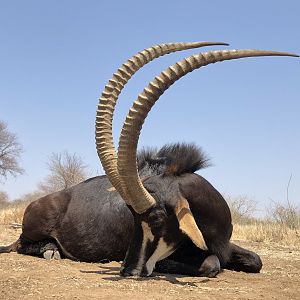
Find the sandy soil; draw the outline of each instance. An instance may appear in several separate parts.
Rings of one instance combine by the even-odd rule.
[[[108,264],[75,262],[67,259],[49,262],[41,258],[19,255],[15,253],[5,254],[0,254],[0,299],[6,300],[15,299],[126,299],[232,299],[300,299],[300,251],[277,246],[265,245],[236,241],[241,245],[252,249],[261,255],[264,265],[262,272],[258,274],[248,274],[230,271],[225,271],[216,278],[211,279],[173,275],[164,275],[155,273],[152,278],[123,278],[119,276],[119,263],[114,262]],[[0,244],[4,245],[14,241],[20,232],[0,226]]]

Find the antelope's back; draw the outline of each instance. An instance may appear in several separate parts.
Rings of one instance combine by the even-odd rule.
[[[119,195],[111,186],[106,176],[99,176],[87,180],[67,190],[71,197],[66,213],[56,231],[56,237],[64,249],[77,259],[83,261],[99,261],[103,259],[116,260],[123,260],[128,246],[132,231],[133,224],[132,215],[124,202]]]

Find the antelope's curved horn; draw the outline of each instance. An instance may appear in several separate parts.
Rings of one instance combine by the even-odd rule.
[[[105,87],[99,100],[99,102],[96,117],[96,144],[98,155],[102,163],[104,169],[111,183],[121,195],[123,199],[127,202],[126,194],[122,186],[117,169],[117,157],[113,142],[112,131],[112,120],[115,107],[118,97],[128,80],[142,67],[154,59],[167,54],[178,51],[189,49],[215,45],[228,45],[227,43],[219,42],[194,42],[190,43],[173,43],[156,45],[146,49],[138,53],[132,57],[119,68]]]
[[[206,65],[227,60],[249,57],[266,56],[291,56],[298,57],[297,55],[284,52],[280,52],[261,50],[225,50],[221,51],[213,51],[191,56],[171,66],[154,79],[144,90],[138,97],[134,103],[127,116],[123,126],[119,142],[118,157],[118,172],[123,183],[131,200],[131,204],[134,210],[138,213],[142,213],[155,204],[155,200],[144,187],[138,175],[136,161],[136,152],[138,140],[144,121],[152,107],[159,98],[172,84],[183,76],[192,71]]]

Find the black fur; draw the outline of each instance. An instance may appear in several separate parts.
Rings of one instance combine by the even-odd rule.
[[[138,168],[140,172],[144,175],[145,169],[153,175],[159,175],[157,174],[168,175],[174,175],[179,176],[186,173],[193,173],[199,170],[210,166],[210,160],[200,147],[199,147],[194,144],[178,143],[173,144],[169,144],[164,146],[159,150],[153,148],[149,148],[141,150],[138,155]]]
[[[141,151],[138,156],[139,175],[143,178],[143,184],[156,200],[156,205],[140,216],[130,210],[117,192],[111,189],[111,184],[105,175],[92,178],[70,188],[41,198],[30,204],[25,210],[21,237],[12,245],[0,248],[0,253],[13,251],[33,255],[41,255],[50,245],[52,250],[58,248],[63,255],[69,258],[82,261],[95,262],[106,260],[122,261],[127,254],[122,270],[123,275],[134,275],[137,260],[137,253],[141,250],[142,234],[140,225],[142,221],[148,224],[154,237],[153,242],[147,244],[144,255],[145,259],[153,254],[160,238],[163,237],[166,244],[173,247],[174,253],[157,265],[160,271],[185,274],[196,276],[214,276],[220,271],[220,267],[241,271],[252,272],[258,272],[261,268],[261,261],[257,254],[234,245],[229,242],[232,232],[231,217],[229,209],[224,199],[212,185],[203,178],[193,172],[208,165],[208,160],[201,150],[194,145],[180,144],[166,145],[159,150],[151,149]],[[177,202],[180,197],[186,198],[198,227],[202,233],[208,247],[208,251],[199,250],[179,229],[178,221],[174,212]],[[140,272],[135,275],[149,275],[144,265]]]

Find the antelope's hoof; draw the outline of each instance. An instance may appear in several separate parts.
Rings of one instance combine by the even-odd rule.
[[[60,254],[58,250],[47,250],[43,253],[43,257],[47,260],[50,261],[48,260],[54,259],[58,260],[62,258],[61,257]]]

